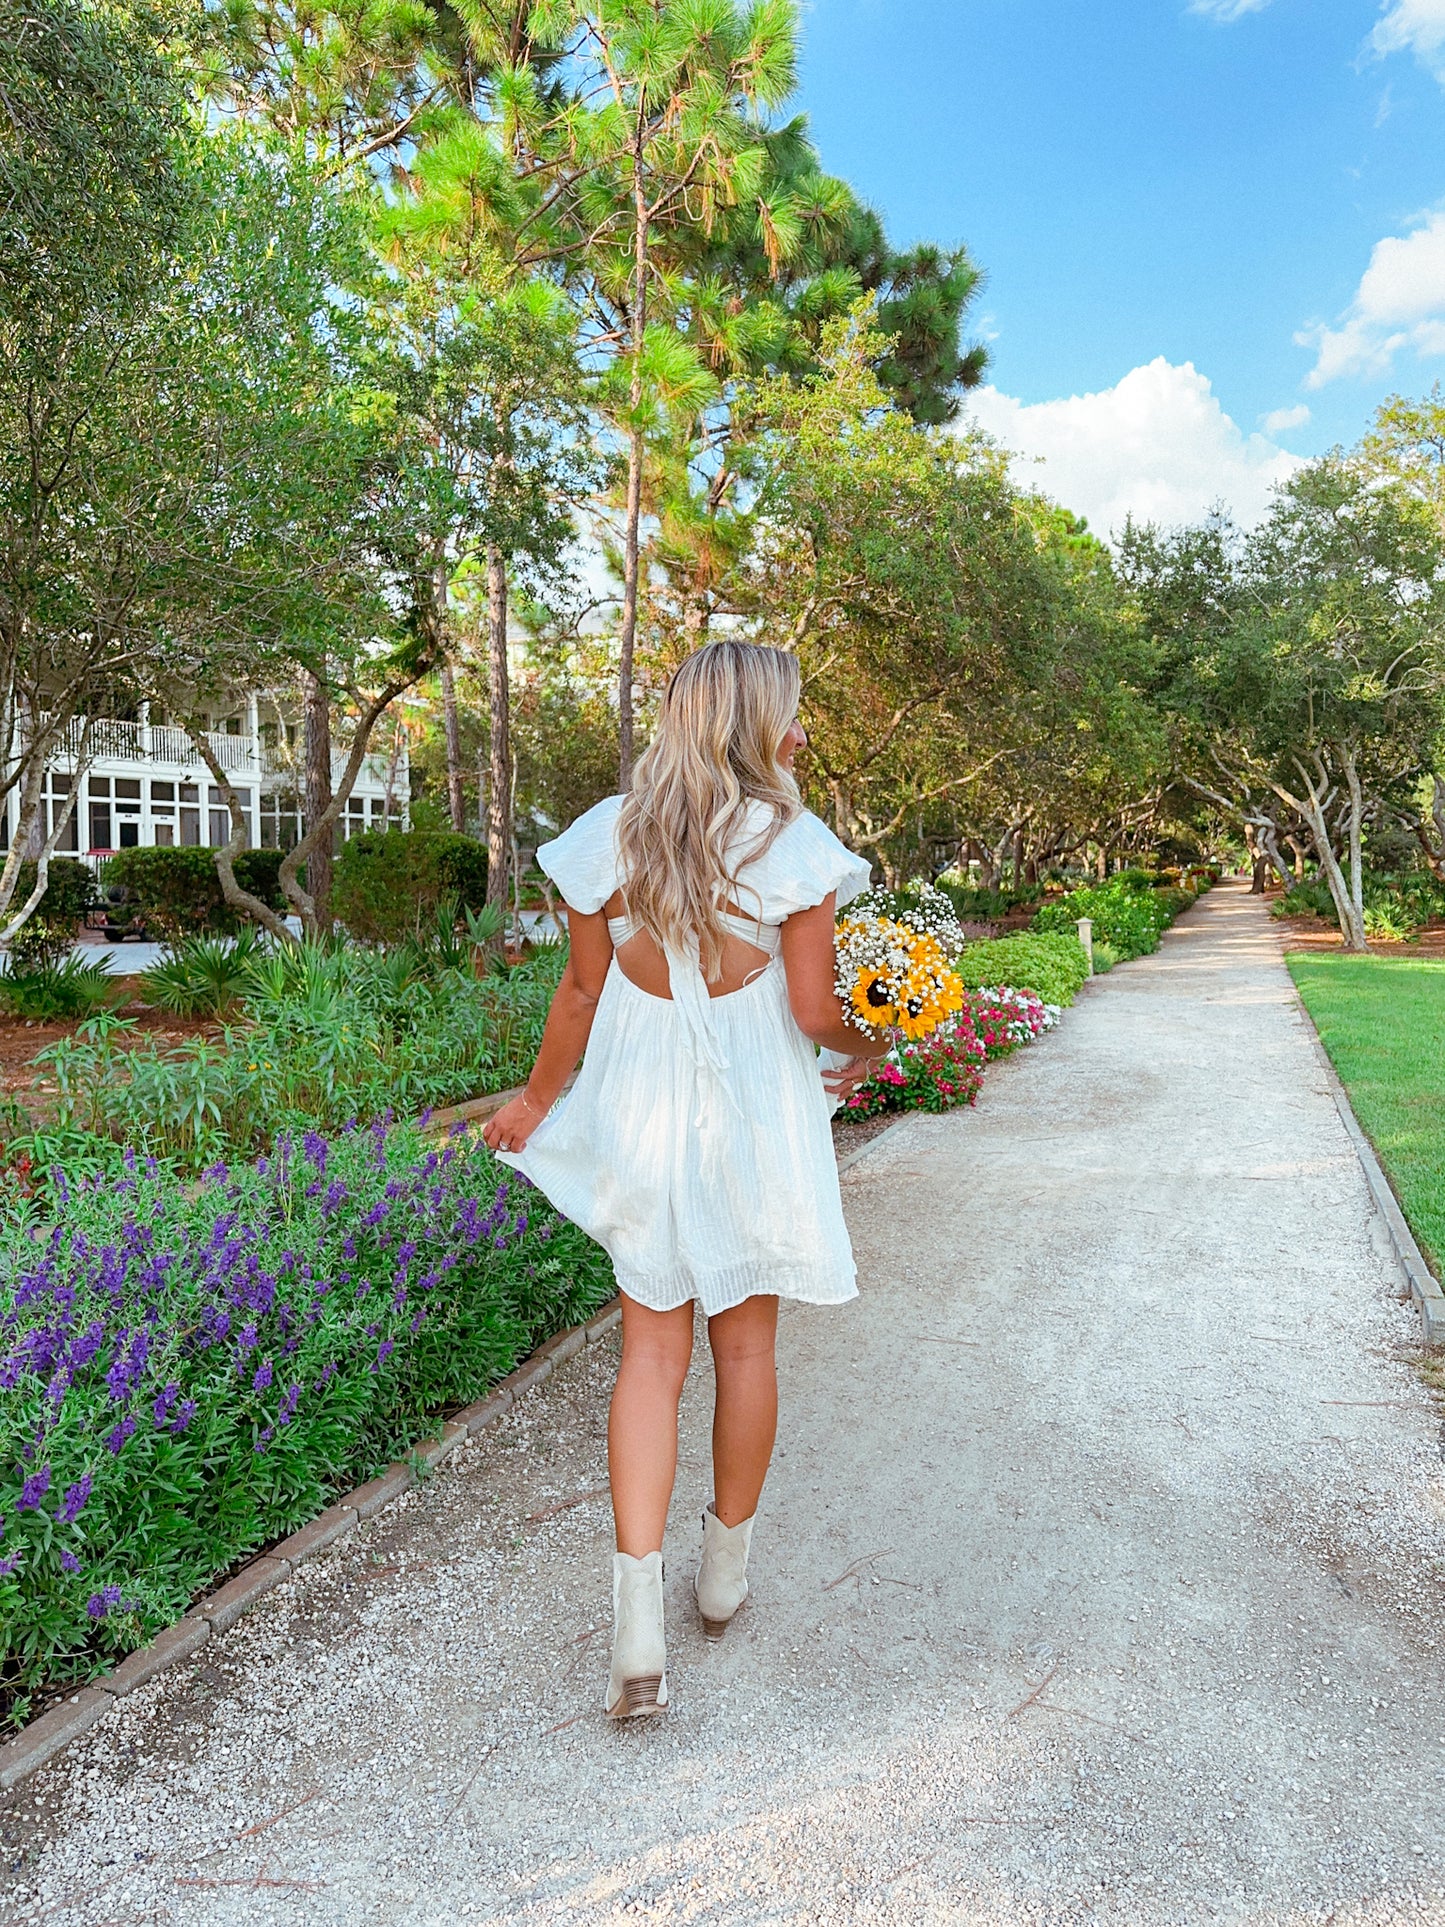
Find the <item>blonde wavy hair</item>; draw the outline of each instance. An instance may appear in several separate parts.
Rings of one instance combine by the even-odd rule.
[[[681,949],[695,937],[704,976],[712,981],[721,971],[725,933],[719,911],[737,901],[739,867],[765,852],[782,828],[798,816],[803,808],[793,776],[778,760],[784,737],[797,715],[801,680],[796,657],[776,649],[737,641],[720,641],[703,646],[680,665],[667,686],[654,739],[638,762],[617,823],[618,848],[629,915],[663,947]],[[772,816],[759,834],[746,835],[750,804],[762,803]]]

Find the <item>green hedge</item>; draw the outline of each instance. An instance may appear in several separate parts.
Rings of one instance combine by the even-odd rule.
[[[462,907],[481,909],[486,899],[487,853],[480,841],[451,831],[368,831],[349,838],[334,866],[332,910],[353,936],[369,942],[398,942],[434,924],[437,905],[443,897],[454,897]]]
[[[1088,963],[1076,935],[1021,933],[1001,938],[980,940],[965,947],[954,965],[966,988],[1006,986],[1032,991],[1046,1003],[1069,1006],[1088,975]]]
[[[195,1185],[139,1159],[113,1183],[64,1185],[29,1202],[10,1191],[0,1217],[0,1431],[0,1727],[24,1720],[37,1690],[88,1677],[156,1634],[235,1563],[315,1516],[337,1492],[369,1477],[436,1427],[439,1414],[475,1399],[553,1332],[586,1318],[616,1289],[605,1254],[468,1135],[430,1144],[414,1125],[282,1140],[270,1158],[211,1170]]]
[[[100,880],[103,887],[120,886],[127,892],[125,907],[143,922],[149,934],[169,942],[192,935],[234,932],[244,919],[226,905],[210,847],[135,847],[123,849],[105,861]],[[278,875],[283,853],[278,850],[260,849],[243,852],[234,862],[237,882],[281,914],[287,907],[279,888]]]
[[[53,855],[48,866],[46,892],[10,947],[14,968],[52,970],[67,956],[86,914],[96,900],[95,881],[89,866],[74,858]],[[10,909],[16,913],[30,897],[37,879],[38,865],[33,859],[22,861]]]
[[[1153,888],[1138,889],[1121,880],[1112,880],[1104,885],[1081,889],[1043,907],[1034,918],[1032,928],[1041,933],[1073,933],[1078,920],[1086,917],[1092,920],[1094,937],[1106,943],[1125,960],[1147,954],[1158,948],[1160,935],[1173,917]]]

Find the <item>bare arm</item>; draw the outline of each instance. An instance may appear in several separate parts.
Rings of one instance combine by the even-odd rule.
[[[520,1150],[556,1100],[584,1052],[612,956],[605,912],[585,914],[569,907],[567,919],[570,951],[568,963],[550,1006],[537,1058],[523,1091],[500,1109],[483,1127],[483,1138],[492,1149]]]
[[[782,924],[781,944],[791,1012],[804,1034],[819,1046],[859,1058],[878,1059],[887,1053],[888,1039],[857,1029],[845,1020],[843,1006],[834,989],[836,904],[833,892],[818,905],[791,915]]]

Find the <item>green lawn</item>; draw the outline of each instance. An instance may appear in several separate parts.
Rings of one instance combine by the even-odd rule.
[[[1438,1275],[1445,1250],[1445,962],[1373,955],[1362,957],[1295,952],[1287,960],[1297,986],[1355,1109],[1385,1168],[1416,1237]]]

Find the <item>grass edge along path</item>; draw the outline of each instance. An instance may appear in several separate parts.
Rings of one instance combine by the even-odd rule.
[[[1339,953],[1289,952],[1285,960],[1309,1016],[1395,1192],[1410,1228],[1438,1278],[1445,1249],[1445,961],[1381,955],[1349,956]]]

